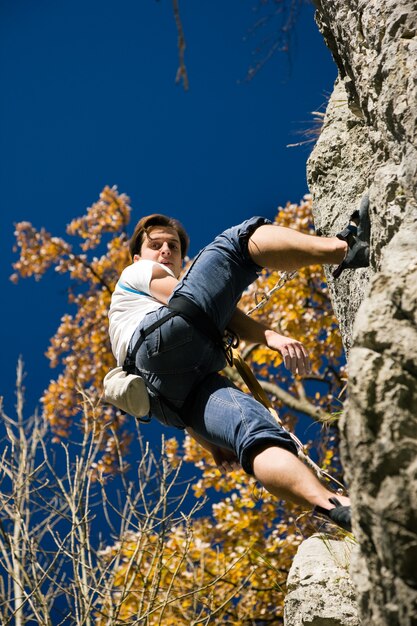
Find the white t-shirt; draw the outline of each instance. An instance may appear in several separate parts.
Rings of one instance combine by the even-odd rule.
[[[146,314],[164,305],[150,295],[149,287],[154,265],[161,267],[170,275],[175,277],[172,271],[166,266],[150,260],[140,260],[131,264],[123,270],[112,296],[109,312],[109,332],[112,349],[118,365],[123,365],[126,356],[128,345],[133,333]]]

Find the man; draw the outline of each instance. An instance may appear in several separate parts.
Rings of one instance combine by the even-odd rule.
[[[353,214],[360,226],[351,225],[336,237],[317,237],[272,224],[265,218],[255,217],[222,233],[198,255],[184,277],[178,280],[188,244],[188,238],[183,228],[176,220],[157,214],[145,217],[138,222],[130,243],[133,263],[123,271],[114,293],[109,314],[111,343],[117,361],[144,378],[150,394],[151,414],[164,424],[184,429],[212,454],[217,465],[228,471],[239,463],[248,474],[253,474],[266,489],[279,498],[310,505],[346,529],[350,529],[350,499],[342,496],[335,497],[297,457],[297,449],[288,432],[276,423],[267,409],[218,373],[225,366],[225,356],[219,339],[227,329],[250,342],[261,343],[282,355],[285,365],[292,373],[305,374],[310,371],[309,356],[300,341],[282,335],[247,316],[236,307],[241,294],[257,277],[264,266],[274,270],[290,271],[312,264],[338,264],[337,274],[346,268],[366,266],[369,262],[369,224],[367,206],[361,206],[361,214]]]

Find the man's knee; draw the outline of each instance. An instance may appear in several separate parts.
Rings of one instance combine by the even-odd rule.
[[[256,476],[259,471],[263,471],[268,466],[273,464],[275,468],[281,463],[285,465],[291,457],[297,458],[297,451],[295,446],[292,442],[288,442],[288,445],[279,445],[276,440],[262,441],[252,446],[244,453],[243,458],[242,465],[247,473]]]

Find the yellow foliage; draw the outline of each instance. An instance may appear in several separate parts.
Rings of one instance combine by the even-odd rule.
[[[62,364],[63,370],[56,380],[52,380],[42,399],[45,415],[58,437],[68,436],[74,417],[79,413],[79,392],[82,388],[96,404],[100,401],[103,377],[114,364],[108,337],[108,310],[112,291],[120,273],[130,263],[126,230],[129,223],[131,210],[128,197],[118,193],[117,188],[105,187],[98,201],[88,208],[85,215],[73,220],[67,227],[67,234],[81,239],[81,252],[75,252],[72,244],[49,233],[43,228],[38,231],[27,221],[16,225],[16,242],[21,255],[14,265],[15,273],[11,278],[34,276],[38,281],[52,265],[58,272],[68,274],[74,285],[68,296],[76,313],[64,315],[46,353],[52,368]],[[261,309],[253,313],[272,327],[300,339],[306,346],[311,356],[316,377],[320,377],[323,389],[318,400],[311,403],[320,405],[327,410],[341,385],[340,368],[342,345],[328,296],[322,268],[316,265],[302,270],[289,284],[272,295]],[[273,383],[279,375],[280,383],[296,396],[299,392],[281,364],[279,355],[259,345],[251,354],[251,360],[258,376]],[[312,233],[311,200],[307,198],[299,205],[290,204],[278,210],[276,221],[282,225]],[[112,431],[109,424],[118,430],[122,445],[127,445],[128,437],[122,428],[127,419],[110,407],[104,405],[98,426],[106,430],[106,468],[111,467]],[[270,291],[276,283],[277,275],[264,270],[260,278],[243,296],[241,306],[248,311],[261,296]],[[87,253],[104,246],[103,238],[106,233],[111,236],[98,256],[88,257]]]
[[[323,269],[320,265],[300,269],[296,276],[279,290],[274,292],[260,309],[253,312],[253,317],[261,320],[272,328],[300,340],[308,350],[312,365],[312,376],[306,378],[314,379],[323,391],[315,393],[316,397],[311,399],[313,405],[321,405],[324,410],[334,410],[333,403],[343,384],[343,371],[340,366],[343,356],[343,348],[337,322],[332,309]],[[278,353],[272,352],[262,345],[251,352],[250,359],[258,377],[274,382],[278,378],[283,385],[296,396],[299,394],[292,376],[289,376]],[[279,209],[276,220],[279,225],[296,229],[313,235],[314,229],[312,218],[312,200],[307,195],[300,205],[291,204]],[[246,311],[251,310],[257,302],[275,286],[279,277],[279,273],[263,270],[261,276],[247,291],[243,296],[240,305]],[[241,349],[245,351],[245,346],[242,342]]]
[[[239,479],[239,489],[213,507],[213,518],[203,517],[168,527],[158,534],[143,529],[125,536],[124,540],[106,549],[102,556],[108,564],[116,561],[111,588],[96,622],[100,626],[107,623],[114,607],[128,584],[129,590],[118,614],[119,619],[138,623],[187,625],[211,615],[211,623],[244,625],[265,615],[279,619],[282,613],[286,576],[296,550],[302,538],[293,508],[289,507],[285,516],[271,497],[264,498],[262,502],[254,502],[252,495],[253,486],[249,485],[247,479],[241,480],[240,473],[235,472],[228,478],[232,481]],[[194,444],[187,443],[188,448]]]
[[[99,626],[105,625],[116,601],[122,599],[118,623],[134,623],[188,625],[198,618],[214,614],[210,623],[244,625],[261,619],[281,616],[287,571],[299,543],[308,530],[300,510],[290,504],[282,511],[277,502],[240,471],[223,474],[214,466],[211,457],[191,439],[185,438],[183,450],[176,439],[166,441],[165,454],[172,467],[178,467],[182,461],[194,463],[201,472],[193,487],[195,497],[204,498],[215,489],[220,498],[212,507],[212,515],[161,529],[141,529],[127,534],[101,554],[113,573],[113,582],[95,623]],[[109,343],[107,315],[112,291],[123,268],[130,263],[126,231],[130,218],[129,199],[114,188],[106,187],[95,204],[84,215],[72,221],[66,230],[69,236],[81,238],[80,252],[75,252],[71,244],[25,222],[16,225],[16,236],[20,257],[14,265],[16,276],[40,278],[52,265],[58,272],[68,274],[75,286],[69,294],[73,312],[62,317],[61,323],[48,348],[47,355],[52,367],[62,365],[62,373],[51,381],[42,398],[44,413],[57,437],[66,437],[81,406],[80,390],[90,399],[94,410],[83,414],[90,426],[104,430],[103,453],[96,466],[99,474],[112,471],[118,455],[126,452],[130,439],[124,415],[107,405],[100,405],[103,377],[114,364]],[[260,346],[251,350],[249,359],[259,378],[283,387],[296,398],[303,397],[313,408],[318,405],[329,411],[343,384],[342,346],[321,266],[302,269],[292,281],[274,293],[254,316],[303,342],[312,357],[315,384],[309,397],[308,381],[288,377],[279,356]],[[276,219],[279,224],[312,233],[311,200],[307,198],[299,205],[290,204],[279,210]],[[247,311],[275,286],[278,276],[264,270],[259,279],[243,296],[240,306]],[[326,469],[332,469],[338,442],[329,434],[330,446],[323,458]],[[281,417],[288,426],[294,421],[293,413],[281,406]],[[106,244],[103,239],[107,232],[110,237]],[[250,348],[242,344],[243,353]],[[98,254],[90,259],[91,250]]]
[[[52,265],[58,273],[67,273],[75,286],[79,285],[79,293],[69,292],[69,299],[75,310],[75,314],[65,314],[56,333],[52,338],[46,354],[52,368],[62,364],[63,370],[56,380],[52,380],[42,398],[44,413],[57,438],[68,436],[74,417],[80,413],[81,401],[80,390],[84,390],[96,405],[100,402],[103,376],[115,365],[108,337],[108,311],[112,291],[121,272],[130,261],[127,245],[126,229],[130,219],[129,199],[114,188],[106,187],[100,195],[100,200],[87,210],[87,214],[72,221],[67,230],[68,234],[83,238],[81,253],[75,253],[72,245],[60,238],[54,237],[43,228],[38,231],[28,222],[17,223],[15,235],[20,257],[14,265],[15,273],[11,278],[16,282],[18,275],[25,277],[34,276],[38,281]],[[100,469],[108,471],[113,467],[117,454],[113,429],[119,430],[120,448],[126,449],[131,436],[123,427],[127,418],[111,407],[103,405],[98,426],[104,431],[103,456]],[[106,245],[106,252],[98,257],[88,258],[84,251],[96,249],[101,243],[105,232],[113,235]]]

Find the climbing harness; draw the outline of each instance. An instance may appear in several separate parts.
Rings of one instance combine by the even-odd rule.
[[[222,349],[229,365],[233,365],[233,356],[232,351],[238,344],[238,337],[229,331],[223,337],[211,319],[202,309],[187,298],[177,295],[172,298],[167,306],[169,312],[164,315],[158,320],[145,329],[141,329],[139,337],[131,352],[128,352],[123,365],[123,370],[126,374],[133,375],[137,374],[136,361],[136,355],[145,338],[170,319],[178,315],[181,316]],[[163,403],[176,413],[181,413],[181,410],[170,401],[145,378],[143,380],[148,390],[154,394],[159,396]],[[149,418],[137,418],[141,421],[149,421]]]
[[[139,338],[132,350],[127,356],[122,369],[129,374],[137,374],[136,363],[136,355],[145,338],[157,328],[176,315],[180,315],[222,349],[230,366],[234,366],[256,400],[268,409],[278,424],[282,426],[282,422],[263,388],[237,349],[239,341],[238,336],[229,330],[222,336],[210,317],[197,305],[187,298],[176,294],[167,305],[169,311],[146,329],[141,329]],[[339,489],[345,490],[344,486],[335,478],[320,468],[309,456],[305,447],[295,434],[288,431],[297,448],[298,457],[302,460],[315,472],[318,477],[324,477],[338,485]],[[274,293],[280,289],[298,273],[294,271],[284,273],[271,290],[264,294],[261,300],[247,313],[250,315],[265,305]],[[161,394],[148,380],[143,379],[149,391],[159,396],[163,403],[175,412],[180,413],[180,409]]]
[[[141,329],[139,337],[131,352],[128,351],[122,368],[125,373],[129,375],[137,375],[136,360],[136,355],[139,349],[146,337],[163,324],[177,314],[177,312],[171,309],[168,313],[145,329]],[[145,384],[147,389],[155,394],[160,395],[156,388],[147,379],[143,378]],[[163,398],[164,403],[172,410],[176,412],[178,411],[178,407],[177,407],[167,399]],[[136,416],[139,421],[146,422],[150,422],[150,417],[149,415],[145,417]]]

